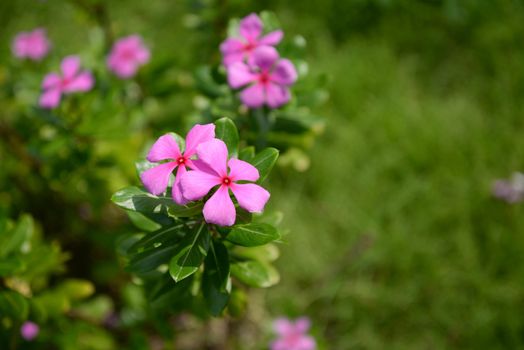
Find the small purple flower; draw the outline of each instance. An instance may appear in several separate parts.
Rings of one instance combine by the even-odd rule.
[[[39,326],[35,323],[30,321],[26,321],[20,328],[20,332],[23,338],[28,341],[32,341],[35,337],[36,338],[39,332]]]
[[[250,61],[254,51],[257,47],[264,46],[272,46],[277,45],[282,39],[284,33],[280,30],[274,31],[262,36],[263,28],[263,24],[259,17],[254,12],[244,18],[240,21],[239,30],[240,38],[227,38],[220,46],[220,50],[223,55],[223,64],[227,66],[235,62],[241,62],[246,59]]]
[[[12,48],[13,54],[18,58],[25,58],[36,61],[39,61],[45,57],[48,53],[50,48],[50,44],[46,34],[46,30],[42,28],[38,28],[30,32],[21,32],[17,34],[13,41]]]
[[[277,51],[273,47],[267,46],[263,46],[256,49],[253,54],[253,61],[250,65],[242,62],[236,62],[227,67],[227,76],[229,85],[233,88],[238,88],[247,86],[240,94],[241,101],[247,106],[253,108],[258,108],[265,104],[272,108],[277,108],[287,103],[290,99],[290,95],[289,86],[293,85],[297,79],[297,72],[292,62],[287,59],[280,59]]]
[[[524,199],[524,174],[519,172],[515,172],[510,179],[499,179],[494,182],[492,188],[492,195],[496,198],[503,200],[511,204],[518,203]]]
[[[309,319],[305,317],[301,317],[294,322],[285,318],[276,319],[273,325],[274,330],[278,337],[275,341],[271,343],[271,350],[312,350],[316,349],[316,343],[313,337],[309,336],[307,333],[310,327],[310,323]]]
[[[110,53],[107,59],[107,64],[109,68],[114,74],[123,79],[129,78],[135,75],[139,67],[147,63],[150,58],[150,52],[143,42],[141,37],[137,35],[131,35],[120,39],[114,44]]]

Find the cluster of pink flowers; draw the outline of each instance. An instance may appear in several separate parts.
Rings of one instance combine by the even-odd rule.
[[[276,319],[273,325],[274,330],[277,335],[277,339],[271,343],[271,350],[312,350],[316,349],[316,343],[314,338],[307,334],[310,327],[310,323],[309,319],[305,317],[301,317],[294,322],[291,320],[284,318]]]
[[[166,192],[172,172],[178,167],[172,189],[172,197],[177,204],[184,205],[191,201],[206,199],[203,211],[205,222],[216,224],[220,226],[231,226],[235,223],[236,215],[236,210],[229,191],[233,193],[240,207],[250,212],[261,212],[270,196],[269,192],[260,186],[253,183],[243,183],[257,181],[259,177],[259,172],[254,166],[244,161],[234,158],[228,159],[229,152],[225,143],[221,140],[215,138],[215,126],[211,124],[200,125],[196,124],[187,134],[185,150],[182,152],[173,137],[169,134],[161,136],[153,145],[147,156],[148,161],[157,163],[163,161],[167,161],[145,171],[141,175],[141,179],[148,191],[156,195]],[[207,195],[216,188],[216,190],[208,199]]]
[[[251,108],[258,108],[266,105],[272,108],[277,108],[287,103],[291,99],[289,87],[297,81],[297,72],[291,60],[280,58],[275,46],[282,40],[283,33],[279,30],[263,35],[263,24],[259,17],[253,13],[242,19],[239,26],[239,32],[240,38],[228,38],[221,44],[220,49],[223,55],[223,63],[226,67],[229,85],[233,88],[247,87],[240,94],[241,102]]]
[[[50,73],[45,76],[42,83],[42,94],[39,100],[39,105],[43,108],[54,108],[58,106],[62,95],[77,92],[87,92],[93,88],[95,81],[93,75],[88,71],[84,70],[80,70],[80,58],[76,56],[68,56],[63,59],[61,63],[61,74],[55,73]],[[144,44],[138,35],[130,35],[119,40],[114,44],[107,59],[107,65],[110,71],[120,78],[125,79],[133,77],[141,66],[149,62],[150,56],[149,50]],[[50,47],[50,43],[46,35],[45,29],[38,28],[30,32],[22,32],[16,35],[13,41],[12,48],[14,56],[18,58],[26,58],[38,61],[42,59],[48,54]]]

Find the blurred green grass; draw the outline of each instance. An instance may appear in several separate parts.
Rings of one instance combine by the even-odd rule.
[[[313,319],[314,333],[327,349],[511,349],[524,347],[524,228],[522,205],[510,206],[490,198],[491,180],[522,169],[524,142],[522,135],[524,123],[524,6],[521,1],[375,1],[230,2],[225,13],[236,17],[261,8],[275,9],[288,36],[302,34],[308,41],[309,65],[314,73],[326,72],[330,78],[330,102],[317,113],[327,116],[326,131],[311,150],[311,167],[307,172],[273,179],[271,207],[285,211],[284,227],[290,231],[278,263],[282,278],[281,284],[266,293],[271,314],[309,315]],[[127,7],[113,1],[109,4],[119,33],[139,32],[154,43],[154,53],[176,52],[177,64],[187,69],[194,61],[205,62],[216,54],[216,45],[197,53],[196,48],[203,43],[217,44],[218,37],[208,33],[197,34],[183,25],[189,2],[145,4],[134,0]],[[60,20],[53,21],[55,6],[47,14],[15,11],[19,15],[4,32],[6,37],[32,24],[45,25],[64,43],[64,54],[79,48],[79,43],[64,30],[87,20],[58,14]],[[181,108],[170,104],[173,114]],[[10,54],[3,45],[2,56]],[[80,29],[75,35],[86,36]]]

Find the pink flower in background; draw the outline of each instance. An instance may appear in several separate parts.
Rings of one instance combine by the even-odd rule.
[[[45,76],[42,85],[43,91],[38,104],[43,108],[53,108],[59,105],[62,94],[68,94],[76,92],[85,92],[90,90],[94,84],[94,79],[91,73],[88,71],[80,69],[80,58],[76,56],[66,56],[61,63],[61,75],[56,73],[50,73]]]
[[[25,321],[27,322],[24,322],[20,329],[21,334],[24,339],[30,341],[37,337],[37,336],[39,332],[39,327],[36,323],[29,321]]]
[[[255,49],[260,46],[273,46],[278,44],[281,40],[283,36],[283,32],[279,30],[274,31],[262,36],[263,24],[259,17],[253,13],[240,20],[239,30],[240,38],[227,38],[220,46],[220,50],[223,55],[223,64],[227,66],[232,63],[240,61],[241,63],[245,59],[250,60]]]
[[[229,189],[238,201],[239,206],[250,212],[261,212],[270,196],[269,192],[260,186],[250,183],[237,183],[237,181],[257,181],[259,177],[259,172],[254,166],[244,161],[233,158],[228,160],[228,152],[226,144],[222,140],[214,139],[201,144],[197,148],[197,154],[200,160],[194,161],[195,169],[184,174],[181,180],[181,186],[184,197],[190,200],[199,200],[208,194],[214,187],[218,186],[217,191],[208,199],[203,208],[203,212],[206,222],[224,226],[231,226],[235,223],[236,213],[235,205],[230,197]]]
[[[18,58],[26,58],[38,61],[45,57],[49,51],[50,45],[45,30],[41,28],[37,28],[31,32],[21,32],[15,36],[12,46],[12,50],[14,55]]]
[[[241,62],[236,62],[227,67],[227,76],[229,85],[233,88],[239,88],[248,85],[240,94],[240,98],[243,103],[249,107],[254,108],[258,108],[265,104],[272,108],[276,108],[286,103],[290,100],[289,86],[293,85],[297,79],[297,73],[292,62],[286,59],[280,59],[278,52],[272,47],[264,46],[256,49],[253,54],[253,60],[252,64],[248,64]]]
[[[314,350],[316,347],[316,343],[313,337],[309,336],[307,333],[310,327],[310,322],[308,318],[303,317],[298,319],[294,322],[285,318],[281,318],[274,321],[274,331],[278,334],[278,339],[271,344],[271,350]]]
[[[160,137],[152,146],[147,156],[147,160],[151,162],[169,161],[156,166],[143,172],[140,176],[143,183],[147,190],[153,194],[158,195],[166,191],[171,173],[178,167],[177,173],[172,188],[172,194],[174,201],[178,204],[183,205],[188,202],[183,196],[180,187],[180,180],[182,175],[187,171],[186,167],[194,168],[193,162],[190,158],[196,153],[197,145],[215,138],[215,124],[209,124],[201,125],[197,124],[187,133],[185,151],[181,152],[177,143],[171,135],[167,134]]]
[[[116,75],[121,78],[129,78],[135,75],[139,67],[147,63],[150,58],[150,51],[144,44],[141,38],[137,35],[130,35],[119,40],[114,44],[110,53],[107,59],[107,64],[110,70]]]
[[[499,179],[495,181],[492,186],[492,195],[496,198],[500,199],[508,203],[513,204],[520,202],[524,199],[524,174],[518,172],[514,172],[510,179]]]

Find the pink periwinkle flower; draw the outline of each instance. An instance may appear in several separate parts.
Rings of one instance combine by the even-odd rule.
[[[12,48],[13,54],[18,58],[27,58],[33,60],[38,61],[44,58],[48,53],[50,48],[50,44],[48,39],[44,28],[38,28],[30,32],[21,32],[16,35],[13,41]]]
[[[271,350],[314,350],[316,347],[316,343],[313,337],[309,336],[307,333],[310,327],[310,323],[309,319],[305,317],[301,317],[294,322],[285,318],[279,318],[273,323],[274,331],[277,333],[278,337],[271,345]]]
[[[43,108],[53,108],[59,105],[62,94],[68,94],[76,92],[87,92],[94,86],[94,78],[90,72],[86,70],[81,70],[80,65],[80,58],[77,56],[66,56],[61,63],[61,75],[56,73],[50,73],[45,76],[42,85],[43,91],[38,104]]]
[[[140,36],[136,35],[130,35],[119,40],[114,44],[110,53],[107,59],[107,64],[109,68],[114,74],[123,79],[131,77],[135,75],[139,67],[147,63],[150,58],[150,51],[144,44]]]
[[[256,49],[253,54],[253,60],[252,64],[248,64],[241,62],[236,62],[230,65],[227,70],[228,83],[233,88],[239,88],[248,85],[240,94],[241,101],[247,106],[253,108],[258,108],[265,104],[272,108],[277,108],[290,101],[290,95],[289,86],[293,85],[297,79],[297,72],[292,62],[287,59],[280,59],[277,50],[267,45]]]
[[[241,20],[240,23],[239,30],[240,38],[227,38],[220,46],[220,50],[223,55],[223,64],[227,66],[232,63],[240,61],[244,61],[244,59],[251,60],[254,50],[260,46],[272,46],[277,45],[282,39],[284,33],[280,30],[274,31],[262,36],[263,28],[263,24],[259,17],[254,12]]]
[[[238,181],[257,181],[259,177],[259,172],[254,166],[244,161],[234,158],[228,159],[228,152],[226,144],[222,140],[214,139],[201,144],[197,148],[197,154],[199,159],[195,161],[195,169],[184,174],[181,179],[181,186],[184,197],[190,200],[200,200],[218,185],[217,191],[205,202],[203,212],[206,222],[224,226],[231,226],[235,223],[236,215],[235,205],[230,197],[229,190],[233,193],[240,207],[250,212],[261,212],[270,196],[269,192],[260,186],[252,183],[238,183]]]
[[[29,321],[25,321],[27,322],[24,322],[20,329],[21,334],[24,339],[30,341],[37,337],[37,336],[39,332],[39,327],[36,323]]]
[[[158,165],[143,172],[140,176],[143,183],[147,190],[153,194],[158,195],[166,191],[169,181],[170,176],[174,170],[178,167],[175,179],[172,188],[172,194],[174,201],[178,204],[183,205],[188,202],[181,193],[180,182],[181,176],[187,171],[187,167],[194,168],[193,160],[189,159],[197,153],[197,147],[202,143],[215,138],[215,124],[209,124],[201,125],[197,124],[187,133],[185,151],[181,152],[177,143],[171,135],[167,134],[160,137],[152,146],[147,156],[147,161],[156,163],[167,160],[169,161]]]

